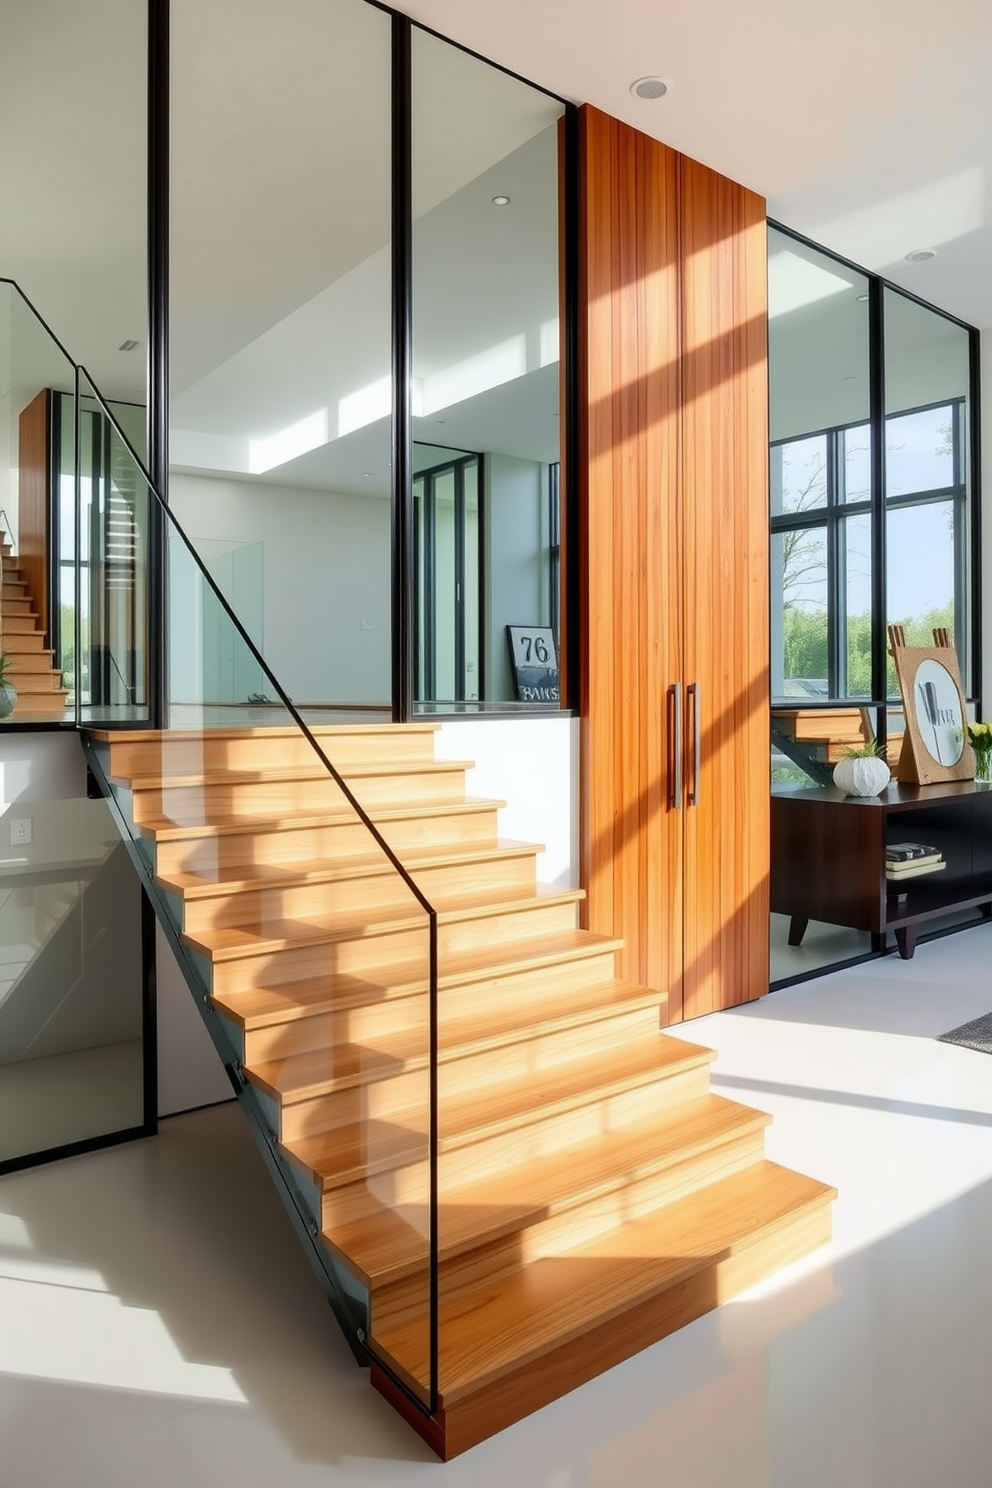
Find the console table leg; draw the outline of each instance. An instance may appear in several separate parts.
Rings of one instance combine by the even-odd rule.
[[[886,936],[884,932],[881,933],[871,933],[871,951],[875,954],[884,954],[886,947]]]
[[[894,931],[900,958],[905,959],[911,959],[914,953],[916,940],[916,929],[914,925],[907,925]]]
[[[791,946],[800,946],[809,922],[808,917],[793,915],[790,920],[790,926],[787,943]]]
[[[986,918],[992,918],[992,902],[988,902],[979,906],[979,909],[982,916]]]

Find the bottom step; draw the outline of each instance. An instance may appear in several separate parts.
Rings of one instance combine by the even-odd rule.
[[[441,1308],[439,1324],[439,1414],[425,1417],[373,1362],[372,1382],[437,1453],[446,1460],[577,1387],[829,1240],[833,1188],[764,1161],[575,1250],[537,1262],[466,1293]],[[373,1340],[385,1363],[420,1389],[427,1378],[427,1327],[421,1318]]]

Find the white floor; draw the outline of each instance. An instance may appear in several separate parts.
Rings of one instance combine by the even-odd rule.
[[[834,1243],[777,1280],[717,1311],[447,1466],[441,1466],[371,1390],[336,1330],[234,1108],[227,1106],[166,1122],[159,1138],[0,1180],[0,1482],[7,1488],[306,1488],[339,1483],[394,1488],[439,1481],[457,1488],[971,1488],[992,1485],[992,1059],[935,1041],[935,1035],[992,1009],[992,927],[982,926],[922,947],[908,964],[893,956],[784,991],[748,1007],[693,1023],[682,1035],[719,1048],[714,1088],[775,1113],[768,1154],[838,1185]]]
[[[143,1053],[141,1040],[130,1040],[0,1065],[0,1162],[139,1126],[143,1119]],[[0,1278],[3,1273],[3,1201],[0,1197]]]

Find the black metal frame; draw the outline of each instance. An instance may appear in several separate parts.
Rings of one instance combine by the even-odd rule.
[[[84,1155],[158,1134],[157,1004],[155,915],[141,886],[142,1038],[142,1121],[136,1125],[6,1159],[0,1159],[0,1177],[66,1158]],[[55,874],[38,873],[27,875],[35,881],[50,879]],[[98,796],[103,793],[98,790],[93,793]]]
[[[478,514],[477,574],[480,594],[477,643],[480,671],[480,698],[471,702],[482,701],[481,669],[484,650],[484,609],[480,599],[486,548],[482,507],[483,455],[467,451],[416,471],[411,480],[411,496],[414,508],[413,644],[414,656],[414,716],[421,716],[424,706],[439,702],[466,703],[465,594],[465,470],[470,464],[476,467]],[[455,698],[437,700],[436,642],[437,638],[437,536],[436,479],[451,471],[454,485],[454,596]],[[413,493],[418,481],[423,483],[419,503]],[[423,647],[423,668],[419,658]]]
[[[955,523],[955,576],[958,593],[966,593],[970,631],[965,683],[970,700],[980,708],[981,678],[980,489],[980,440],[979,333],[973,327],[770,218],[768,227],[857,272],[868,284],[869,412],[867,422],[871,444],[869,500],[837,507],[839,439],[847,427],[813,430],[797,438],[827,437],[827,503],[813,512],[782,514],[771,518],[771,532],[823,527],[826,535],[828,603],[828,677],[839,680],[846,668],[839,651],[839,618],[843,612],[843,555],[840,535],[842,520],[867,513],[871,520],[871,607],[872,611],[871,698],[850,699],[841,690],[826,699],[776,699],[772,707],[825,708],[849,702],[877,710],[877,739],[884,746],[886,738],[886,710],[891,704],[887,686],[888,646],[886,625],[887,513],[891,510],[930,503],[943,498],[959,503],[966,499],[970,508],[970,556],[965,549],[963,524]],[[968,331],[970,383],[968,392],[970,491],[964,478],[966,473],[957,469],[952,487],[886,498],[885,318],[885,291],[896,293]],[[959,426],[961,399],[946,399],[888,416],[894,418],[927,408],[952,406],[952,417]],[[794,439],[774,440],[772,449]],[[955,459],[960,452],[955,440]]]
[[[147,465],[152,484],[166,504],[168,500],[169,458],[170,120],[170,58],[171,36],[169,0],[147,0],[147,251],[148,313],[147,352]],[[165,528],[157,506],[153,503],[148,537],[149,635],[149,687],[150,725],[161,728],[165,720],[167,689],[167,652],[165,631],[166,557]]]

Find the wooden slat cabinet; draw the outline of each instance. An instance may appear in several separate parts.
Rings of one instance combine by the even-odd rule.
[[[580,382],[585,415],[580,421],[580,545],[586,627],[582,642],[583,851],[589,927],[627,940],[623,975],[666,992],[672,1022],[757,997],[768,988],[768,546],[765,220],[763,199],[600,112],[584,107],[580,123]]]

